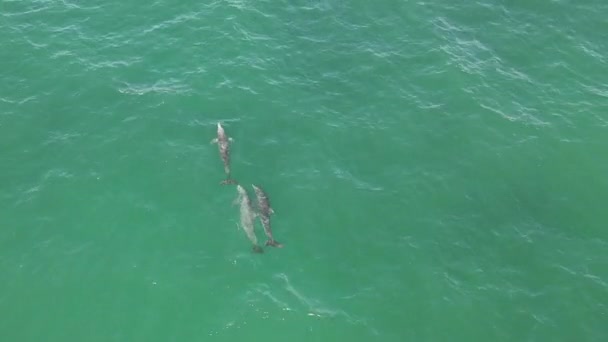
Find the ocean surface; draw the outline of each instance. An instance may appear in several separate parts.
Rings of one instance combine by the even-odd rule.
[[[284,0],[148,1],[2,0],[0,8],[0,342],[145,341],[608,341],[608,3],[604,0],[425,1],[387,0]],[[222,122],[232,141],[231,174],[255,199],[251,183],[266,189],[276,214],[272,216],[274,236],[285,248],[264,247],[264,254],[256,254],[239,224],[235,185],[219,185],[225,176],[215,139],[217,122]],[[255,229],[261,245],[266,241],[259,219]]]

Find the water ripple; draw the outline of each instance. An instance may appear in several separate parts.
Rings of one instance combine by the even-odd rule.
[[[54,131],[53,131],[49,133],[49,138],[42,144],[45,145],[70,142],[73,139],[81,136],[81,134],[77,133],[66,133]]]
[[[372,184],[368,182],[364,181],[360,179],[355,176],[349,171],[334,165],[332,169],[333,173],[336,178],[340,179],[345,180],[353,184],[355,188],[362,190],[376,191],[380,191],[384,190],[384,187]]]
[[[32,5],[31,8],[21,12],[12,12],[8,11],[4,5],[3,7],[3,11],[1,11],[2,16],[7,17],[14,17],[23,16],[36,13],[47,10],[52,7],[50,6],[40,6],[36,5],[36,6]],[[18,1],[13,1],[16,2]]]
[[[348,314],[342,310],[334,309],[329,308],[318,300],[305,296],[302,292],[296,289],[290,281],[288,277],[285,273],[278,273],[275,277],[284,281],[285,285],[285,290],[292,296],[304,307],[307,315],[312,316],[321,317],[319,318],[330,317],[343,316],[351,323],[357,321]],[[283,307],[283,309],[291,311],[296,309],[284,305],[286,303],[276,299],[274,301]]]
[[[119,92],[130,95],[144,95],[150,93],[154,93],[181,94],[187,94],[193,91],[189,86],[176,79],[169,79],[167,80],[162,80],[158,81],[151,85],[147,84],[131,84],[124,82],[125,86],[118,88]]]
[[[162,30],[177,24],[181,24],[193,20],[198,19],[198,13],[188,12],[190,13],[181,14],[172,19],[170,19],[154,25],[142,31],[143,35],[151,33],[157,30]]]

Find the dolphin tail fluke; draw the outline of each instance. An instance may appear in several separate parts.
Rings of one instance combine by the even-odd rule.
[[[256,253],[260,254],[264,253],[263,249],[259,246],[258,245],[254,245],[252,249],[253,252]]]
[[[283,248],[283,245],[275,240],[274,239],[270,239],[266,242],[266,246],[270,246],[278,248]]]

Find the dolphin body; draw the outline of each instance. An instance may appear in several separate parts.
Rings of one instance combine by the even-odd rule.
[[[240,203],[240,219],[241,227],[245,232],[247,236],[253,245],[252,252],[259,253],[263,253],[263,250],[258,244],[257,238],[254,231],[255,219],[257,215],[254,210],[252,206],[251,201],[245,189],[239,184],[237,184],[237,188],[238,196],[235,200],[235,204]]]
[[[276,241],[273,237],[271,228],[270,217],[271,214],[274,214],[274,210],[271,208],[270,203],[268,197],[265,192],[261,188],[257,186],[252,184],[254,190],[257,198],[258,210],[258,215],[261,221],[264,228],[265,233],[268,239],[265,245],[280,248],[284,246]]]
[[[217,138],[214,138],[211,142],[212,144],[217,143],[220,155],[222,159],[224,166],[224,170],[227,176],[226,180],[222,181],[221,184],[236,184],[235,180],[231,179],[230,162],[230,144],[233,140],[232,138],[227,136],[223,128],[219,122],[217,124]]]

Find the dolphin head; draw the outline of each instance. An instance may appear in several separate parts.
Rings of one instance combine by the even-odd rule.
[[[217,125],[217,131],[218,135],[225,135],[224,130],[220,122],[218,122]]]
[[[261,191],[261,189],[255,185],[253,183],[252,186],[256,194],[260,193]]]
[[[241,196],[246,195],[246,190],[239,184],[237,184],[237,191]]]

